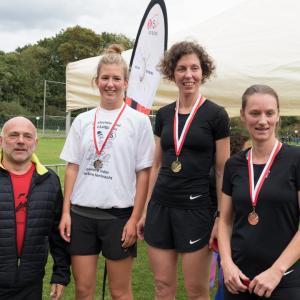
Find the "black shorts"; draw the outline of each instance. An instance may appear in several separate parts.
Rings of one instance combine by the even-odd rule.
[[[136,257],[137,251],[136,243],[132,246],[128,248],[123,248],[121,238],[123,229],[129,218],[119,218],[108,220],[100,220],[81,216],[71,211],[71,219],[72,221],[71,232],[70,255],[97,255],[101,252],[104,257],[111,260],[117,260],[129,257]]]
[[[38,280],[38,281],[33,283],[32,285],[21,288],[13,287],[15,288],[9,288],[5,287],[5,288],[0,287],[0,299],[3,300],[42,300],[43,281],[42,280]]]
[[[263,299],[276,300],[299,300],[300,298],[300,287],[288,287],[276,288],[273,292],[270,298],[260,297],[254,294],[249,294],[248,292],[244,293],[236,294],[231,294],[225,287],[224,290],[224,300],[259,300]]]
[[[185,209],[164,206],[154,201],[150,201],[148,205],[145,226],[145,241],[151,246],[162,249],[175,249],[178,253],[192,252],[196,251],[208,244],[213,224],[213,218],[210,209],[201,208]]]

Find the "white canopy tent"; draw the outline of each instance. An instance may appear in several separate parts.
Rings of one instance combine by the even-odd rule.
[[[237,116],[239,112],[242,92],[249,86],[255,83],[261,83],[270,85],[278,92],[281,104],[281,115],[300,115],[300,2],[296,0],[253,0],[245,1],[215,17],[201,23],[195,20],[195,25],[191,28],[187,28],[175,35],[169,34],[169,45],[181,40],[195,40],[204,45],[208,52],[215,60],[217,67],[216,77],[212,78],[209,82],[202,87],[202,93],[208,98],[212,99],[226,108],[230,116]],[[66,91],[67,111],[88,107],[95,107],[99,101],[99,93],[96,87],[92,85],[99,57],[94,57],[68,64],[66,74]],[[160,106],[175,100],[177,96],[177,90],[175,86],[165,81],[161,81],[155,99],[155,105]],[[131,54],[131,49],[124,53],[124,58],[129,62]],[[173,24],[169,24],[170,29]]]

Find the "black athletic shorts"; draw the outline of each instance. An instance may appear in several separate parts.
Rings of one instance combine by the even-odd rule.
[[[270,298],[260,297],[254,294],[249,294],[248,292],[244,293],[236,294],[231,294],[225,287],[224,290],[224,300],[260,300],[264,299],[275,300],[299,300],[300,298],[300,287],[288,287],[276,288],[273,292]]]
[[[117,260],[129,257],[136,257],[137,253],[137,248],[136,243],[132,246],[128,248],[123,248],[121,238],[124,227],[129,218],[117,218],[109,220],[100,220],[81,216],[71,211],[71,219],[72,221],[71,232],[70,255],[97,255],[101,252],[104,257],[111,260]]]
[[[0,299],[3,300],[42,300],[43,281],[42,280],[38,280],[38,281],[33,283],[32,285],[21,288],[13,287],[15,288],[0,287]]]
[[[198,208],[188,209],[176,208],[164,206],[154,201],[150,201],[148,205],[145,226],[145,234],[144,232],[145,241],[152,247],[163,249],[175,249],[178,253],[192,252],[196,251],[207,245],[210,238],[213,222],[213,217],[210,208]]]

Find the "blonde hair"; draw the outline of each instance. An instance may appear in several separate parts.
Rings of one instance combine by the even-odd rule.
[[[100,60],[98,64],[97,69],[95,80],[96,84],[97,83],[102,65],[108,65],[112,64],[121,65],[123,66],[123,70],[124,76],[125,81],[128,81],[128,67],[126,62],[121,55],[124,49],[121,45],[117,44],[112,44],[105,50],[104,54]]]

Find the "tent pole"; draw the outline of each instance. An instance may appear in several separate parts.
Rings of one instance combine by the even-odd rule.
[[[66,135],[68,134],[70,129],[71,123],[71,111],[68,111],[66,115]]]

